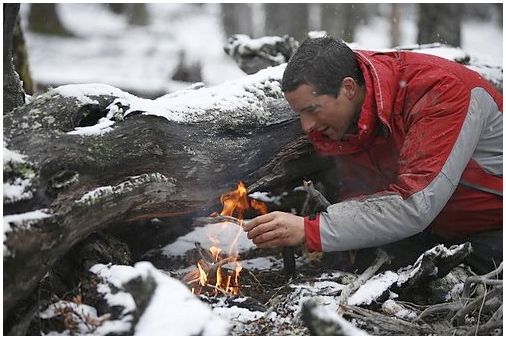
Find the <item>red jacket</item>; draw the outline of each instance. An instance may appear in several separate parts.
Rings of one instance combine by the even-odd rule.
[[[332,205],[314,220],[305,219],[306,246],[313,251],[337,251],[382,245],[405,238],[420,232],[430,226],[434,232],[442,235],[455,236],[502,228],[502,95],[478,74],[459,64],[434,56],[411,52],[387,52],[355,51],[361,69],[364,75],[366,94],[357,124],[357,133],[337,142],[315,132],[308,136],[318,153],[336,156],[337,173],[336,180],[340,180],[342,202]]]

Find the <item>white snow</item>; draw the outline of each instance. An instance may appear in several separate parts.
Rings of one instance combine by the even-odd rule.
[[[77,135],[81,135],[85,136],[94,135],[102,135],[113,130],[111,127],[114,123],[114,122],[106,118],[102,118],[100,119],[99,119],[98,123],[92,126],[80,127],[76,127],[75,130],[69,132],[66,134]]]
[[[386,291],[388,290],[391,285],[398,281],[399,277],[397,273],[390,271],[385,271],[371,278],[364,283],[348,300],[348,305],[369,305],[374,301]]]
[[[98,263],[89,270],[118,288],[132,279],[139,277],[145,279],[149,277],[153,278],[156,283],[156,288],[147,308],[142,315],[135,328],[135,335],[224,335],[228,333],[229,324],[215,315],[209,307],[192,294],[183,283],[159,271],[150,262],[137,262],[134,267],[117,265],[109,266]],[[132,305],[130,299],[123,299],[124,303],[128,308]],[[117,296],[114,300],[115,304],[121,303],[121,296]]]
[[[4,202],[14,202],[27,199],[31,199],[33,197],[33,193],[29,189],[32,184],[32,179],[36,174],[27,172],[21,177],[17,177],[12,180],[8,180],[4,181],[3,186],[3,194]],[[5,140],[4,139],[3,154],[3,161],[4,167],[7,167],[8,170],[9,166],[20,164],[24,164],[27,162],[23,159],[27,157],[15,151],[10,150],[6,148]],[[4,168],[4,172],[7,170]]]
[[[213,312],[221,317],[225,318],[232,322],[232,321],[236,322],[236,321],[244,323],[256,320],[264,316],[264,312],[256,311],[251,311],[247,309],[236,306],[230,307],[214,307]]]
[[[285,191],[282,195],[276,196],[272,196],[270,192],[261,192],[257,191],[248,195],[250,198],[265,202],[271,202],[275,204],[280,205],[281,203],[281,199],[288,194]]]
[[[54,92],[64,97],[74,97],[78,99],[82,104],[97,104],[99,102],[89,97],[92,97],[90,96],[108,95],[127,99],[136,98],[135,96],[121,90],[115,87],[109,85],[98,83],[88,83],[86,84],[72,84],[60,86],[54,89]]]
[[[8,201],[10,202],[14,202],[27,199],[31,199],[33,197],[33,193],[29,189],[32,183],[32,179],[22,179],[18,177],[11,183],[7,182],[3,184],[3,194],[4,202]]]
[[[240,261],[242,267],[251,271],[265,271],[280,270],[283,266],[283,261],[272,256],[268,256],[266,257],[259,257],[251,259],[243,260]]]
[[[3,155],[3,161],[4,167],[8,162],[15,163],[25,163],[24,159],[26,156],[19,153],[15,151],[10,150],[5,147],[5,142],[4,140]]]

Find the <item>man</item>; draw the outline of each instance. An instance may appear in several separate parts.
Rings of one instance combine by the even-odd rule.
[[[474,249],[470,264],[476,271],[483,272],[492,269],[502,261],[502,96],[478,74],[457,63],[433,56],[410,52],[389,52],[353,51],[343,43],[329,37],[306,40],[290,60],[283,75],[282,89],[291,108],[300,115],[302,128],[319,154],[336,156],[336,180],[340,180],[340,202],[332,205],[313,220],[281,212],[274,212],[255,218],[244,226],[248,236],[260,248],[305,244],[309,250],[326,252],[375,247],[393,243],[406,238],[415,239],[413,243],[425,246],[438,242],[455,243],[470,241]]]

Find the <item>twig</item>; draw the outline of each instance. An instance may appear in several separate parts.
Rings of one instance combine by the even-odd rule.
[[[347,285],[342,291],[340,296],[339,305],[347,305],[348,300],[349,296],[353,293],[369,279],[374,275],[383,264],[389,260],[388,254],[383,250],[380,247],[377,251],[377,256],[373,264],[365,270],[362,274],[358,276],[356,280]]]
[[[236,217],[217,215],[219,216],[209,217],[198,217],[193,219],[193,225],[196,226],[204,226],[208,224],[212,224],[228,222],[233,223],[237,225],[242,227],[243,223],[243,221],[244,220],[235,218]]]
[[[479,327],[481,315],[483,308],[483,307],[485,303],[487,293],[485,288],[484,296],[483,294],[483,300],[480,307],[478,314],[478,316],[476,326],[475,334],[476,336],[479,328]]]
[[[247,270],[248,274],[252,276],[253,278],[258,284],[261,288],[265,290],[264,286],[263,285],[250,270]]]
[[[206,284],[206,287],[209,287],[214,289],[224,294],[224,295],[228,295],[226,291],[221,288],[218,287],[210,284]]]
[[[463,292],[462,296],[465,298],[468,298],[470,294],[471,286],[472,284],[477,283],[482,283],[485,285],[489,284],[490,285],[497,284],[492,282],[495,281],[500,281],[498,280],[494,280],[490,279],[496,277],[502,272],[503,268],[503,263],[502,261],[498,268],[486,274],[479,276],[472,276],[466,279],[465,283],[464,284]],[[501,283],[502,285],[502,280]]]
[[[326,208],[332,204],[325,198],[323,194],[316,189],[315,189],[313,184],[311,180],[307,181],[303,180],[303,185],[306,191],[310,194],[312,198],[316,200],[317,204],[325,209],[328,209]]]

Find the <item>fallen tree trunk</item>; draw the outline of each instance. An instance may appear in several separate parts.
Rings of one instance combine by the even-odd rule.
[[[207,212],[216,207],[220,194],[231,189],[239,179],[258,190],[300,180],[320,168],[322,161],[308,161],[313,155],[310,145],[301,137],[298,119],[283,100],[279,87],[280,70],[271,69],[262,76],[247,77],[244,83],[192,90],[154,100],[143,100],[107,86],[64,86],[41,95],[31,102],[4,115],[4,150],[8,154],[4,162],[4,182],[9,188],[4,195],[4,224],[8,225],[4,245],[4,315],[34,288],[53,263],[75,244],[93,232],[124,221]],[[195,98],[206,103],[202,105],[192,103]],[[10,190],[19,193],[9,195]]]

